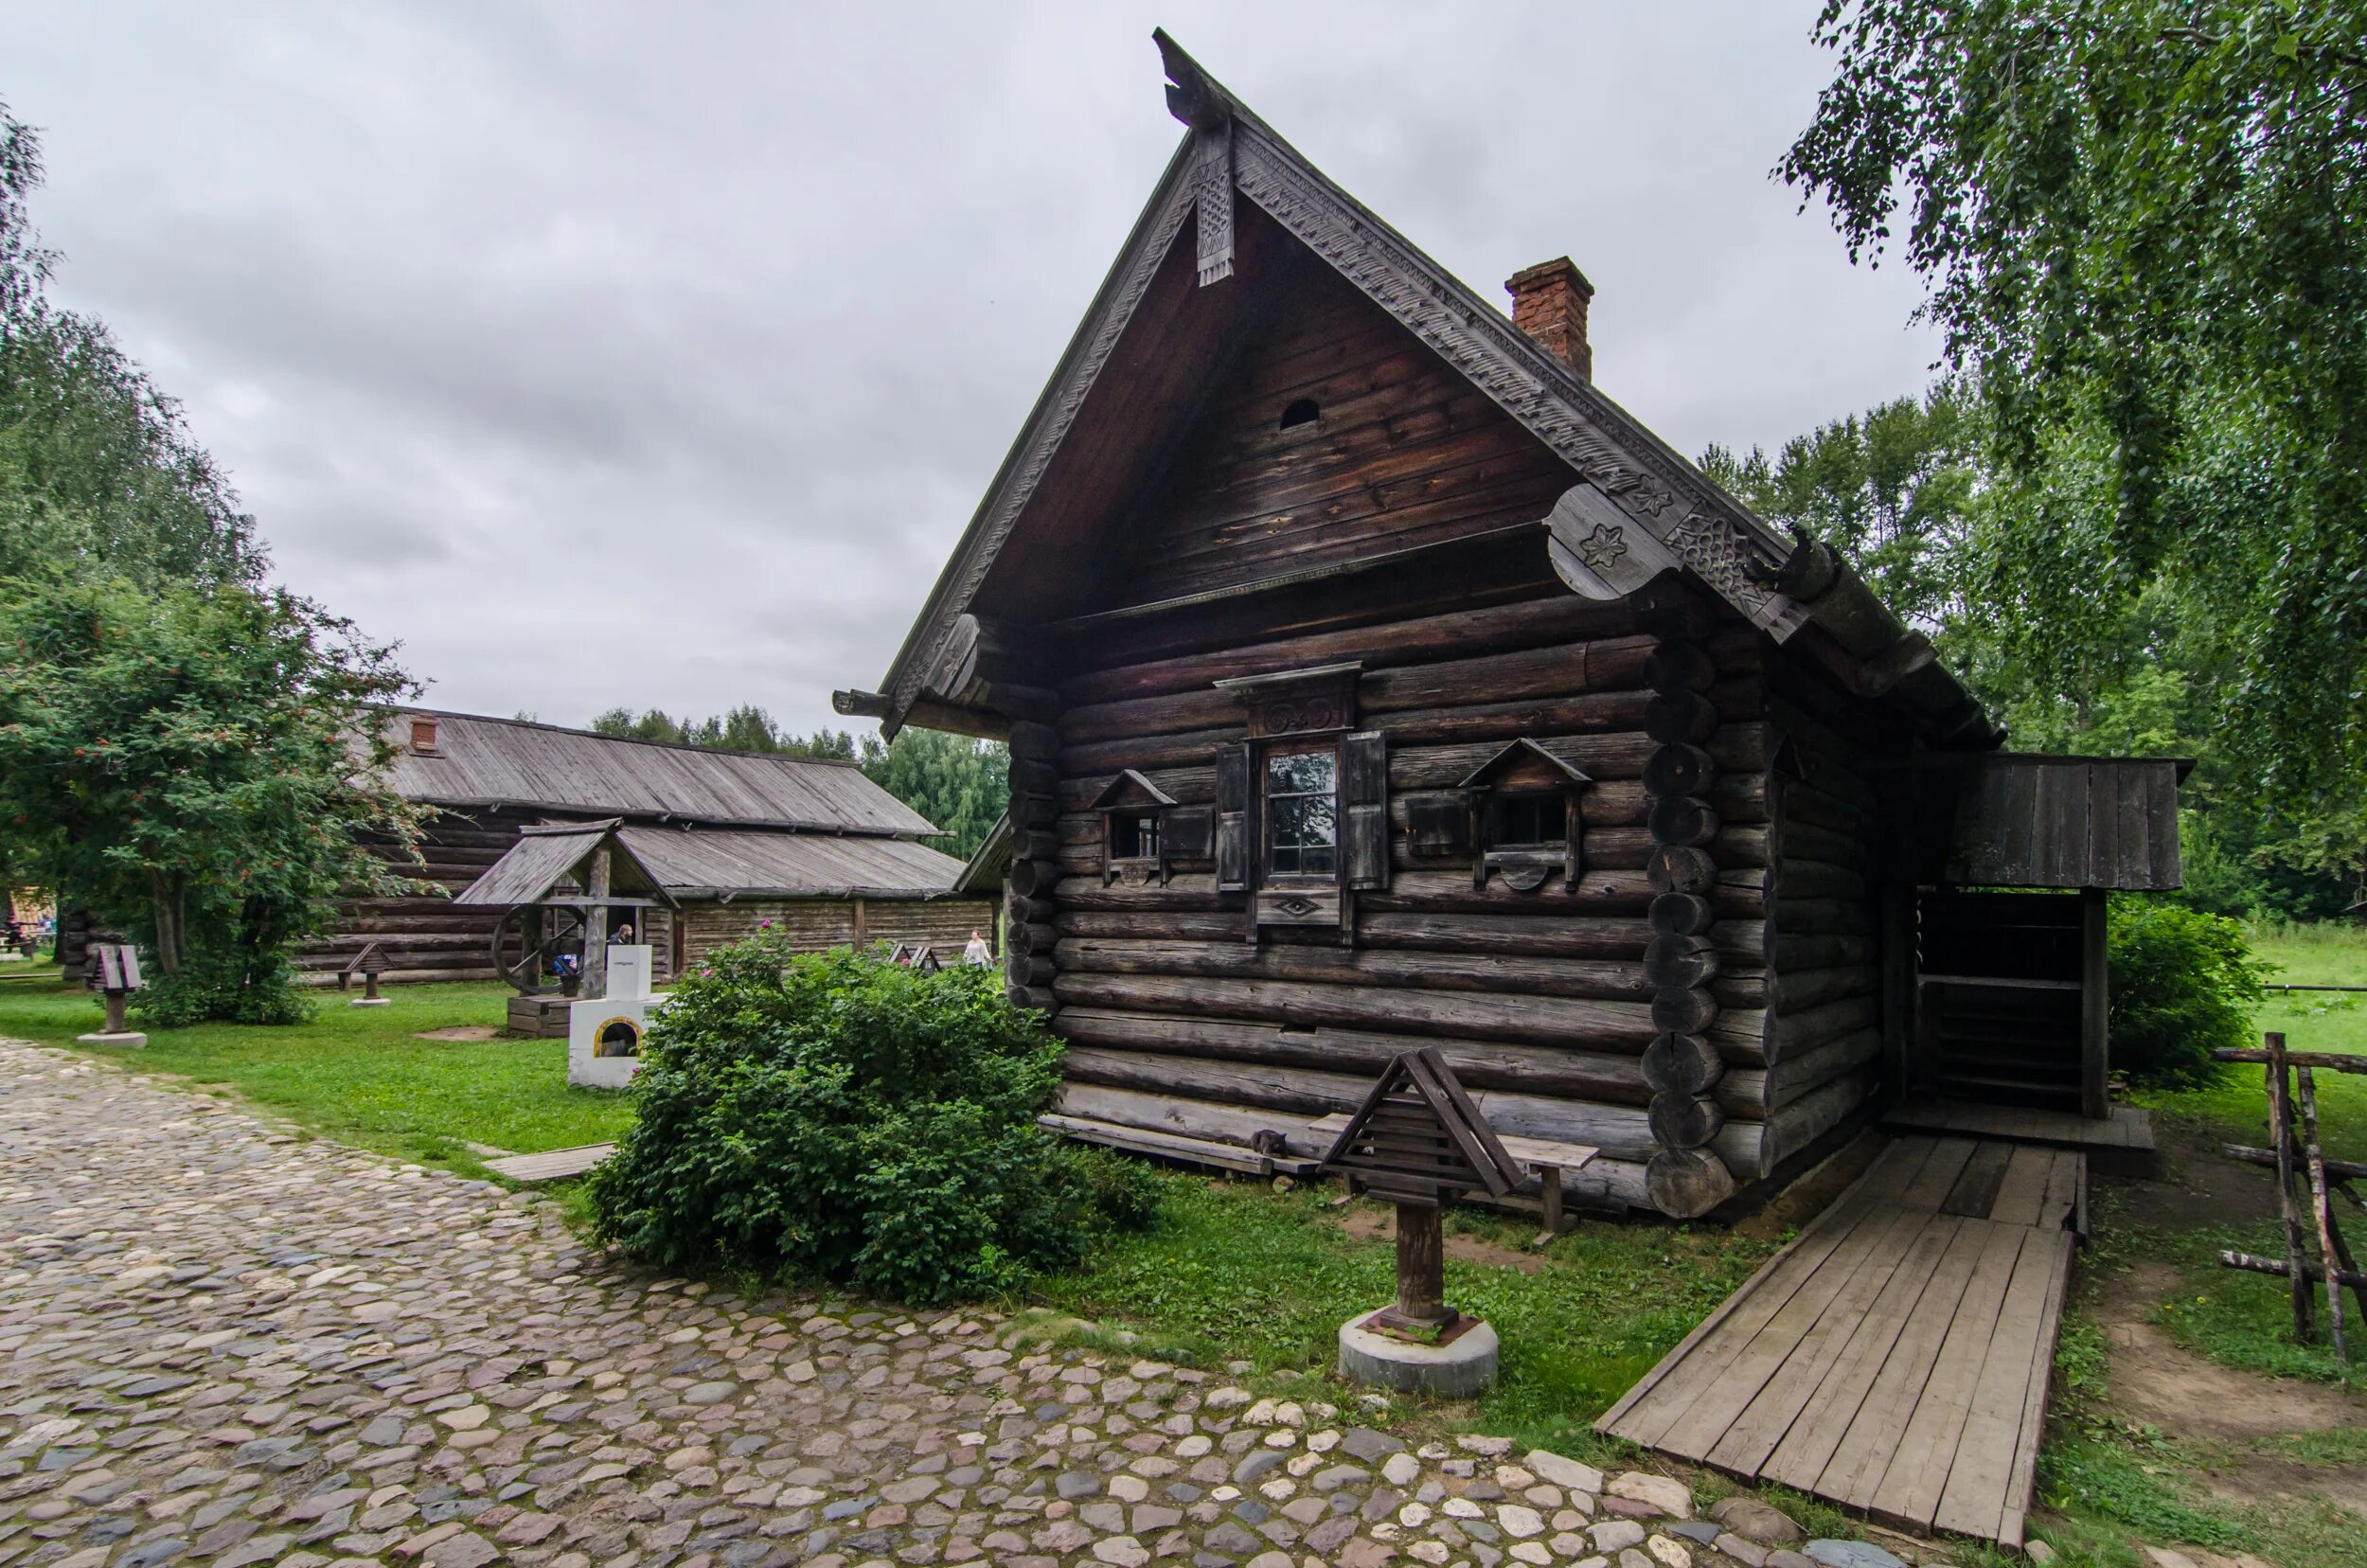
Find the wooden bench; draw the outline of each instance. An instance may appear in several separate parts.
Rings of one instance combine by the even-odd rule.
[[[1539,1181],[1542,1226],[1537,1240],[1540,1244],[1568,1228],[1563,1208],[1562,1175],[1584,1167],[1600,1154],[1597,1147],[1498,1133],[1497,1141],[1526,1173]],[[1315,1142],[1328,1148],[1351,1123],[1349,1113],[1335,1113],[1307,1124],[1307,1133]]]

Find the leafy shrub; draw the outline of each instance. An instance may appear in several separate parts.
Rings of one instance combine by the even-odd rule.
[[[2250,1045],[2252,1017],[2263,996],[2263,968],[2252,957],[2242,927],[2235,920],[2169,904],[2115,900],[2108,918],[2110,978],[2109,1030],[2113,1060],[2135,1081],[2176,1086],[2200,1085],[2217,1077],[2222,1066],[2211,1058],[2213,1049]]]
[[[285,1026],[308,1023],[315,1014],[314,1005],[294,987],[294,968],[284,946],[258,950],[206,949],[192,953],[174,973],[159,973],[151,956],[144,958],[149,985],[129,998],[130,1016],[146,1026],[170,1029],[217,1020],[253,1025]]]
[[[1108,1225],[1144,1222],[1156,1192],[1147,1174],[1059,1142],[1034,1123],[1057,1095],[1060,1046],[1033,1016],[1007,1004],[991,971],[963,967],[927,974],[847,950],[798,956],[779,934],[764,932],[718,953],[675,989],[671,1004],[653,1017],[635,1090],[639,1121],[587,1184],[596,1234],[662,1268],[712,1265],[766,1274],[792,1273],[851,1283],[918,1306],[1010,1289],[1032,1272],[1072,1264]]]

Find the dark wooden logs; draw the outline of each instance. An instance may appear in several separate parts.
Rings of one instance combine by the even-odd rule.
[[[1644,957],[1644,977],[1655,987],[1691,988],[1705,985],[1718,976],[1719,959],[1711,940],[1703,935],[1658,936],[1646,949]]]
[[[1717,812],[1705,801],[1690,796],[1670,796],[1658,799],[1651,808],[1647,824],[1652,839],[1664,846],[1694,846],[1707,845],[1718,837],[1719,822]]]
[[[1190,1013],[1317,1026],[1390,1029],[1557,1045],[1581,1038],[1601,1048],[1640,1051],[1656,1031],[1649,1006],[1637,1002],[1422,991],[1294,982],[1162,975],[1112,975],[1061,972],[1054,986],[1063,1004],[1165,1013]]]
[[[1644,1080],[1655,1093],[1701,1094],[1718,1083],[1726,1074],[1725,1062],[1711,1042],[1700,1034],[1665,1033],[1657,1036],[1646,1050],[1641,1063]]]
[[[1649,1124],[1657,1143],[1667,1149],[1690,1149],[1709,1144],[1725,1126],[1725,1112],[1715,1099],[1676,1093],[1657,1094],[1648,1106]]]
[[[1716,777],[1716,767],[1707,750],[1689,744],[1677,744],[1658,747],[1645,764],[1641,781],[1646,791],[1656,796],[1679,796],[1704,793]]]
[[[1705,988],[1666,987],[1654,991],[1651,1006],[1651,1019],[1656,1029],[1664,1032],[1698,1033],[1709,1029],[1719,1017],[1719,1007]]]
[[[1335,945],[1249,945],[1237,940],[1209,942],[1067,938],[1055,951],[1060,968],[1081,973],[1220,976],[1460,991],[1503,992],[1561,997],[1643,1000],[1650,991],[1640,963],[1608,960],[1397,950],[1344,949]]]
[[[1654,898],[1649,907],[1648,918],[1652,931],[1660,936],[1699,935],[1710,931],[1716,918],[1710,900],[1696,894],[1670,892]]]
[[[1644,707],[1643,727],[1647,737],[1660,744],[1699,743],[1707,740],[1718,726],[1718,713],[1713,703],[1699,693],[1684,691],[1653,695]]]
[[[1048,956],[1053,954],[1060,937],[1057,926],[1040,923],[1013,923],[1006,928],[1006,941],[1008,951],[1021,954]]]
[[[2222,1146],[2222,1152],[2233,1159],[2273,1168],[2278,1163],[2278,1155],[2271,1149],[2231,1144]],[[2328,1158],[2323,1161],[2328,1176],[2337,1181],[2367,1179],[2367,1162],[2356,1162]]]
[[[1663,1213],[1678,1219],[1692,1219],[1709,1213],[1736,1191],[1736,1181],[1720,1157],[1709,1148],[1660,1149],[1651,1156],[1646,1167],[1646,1190],[1653,1205]]]
[[[1694,846],[1661,845],[1651,849],[1645,865],[1647,881],[1655,892],[1703,895],[1709,893],[1718,881],[1718,866],[1708,851]]]
[[[1049,923],[1055,920],[1059,913],[1056,901],[1048,898],[1013,896],[1006,899],[1005,907],[1006,918],[1010,923]]]
[[[1717,668],[1711,656],[1697,644],[1675,640],[1657,643],[1644,662],[1644,682],[1654,691],[1662,694],[1706,690],[1717,678]]]

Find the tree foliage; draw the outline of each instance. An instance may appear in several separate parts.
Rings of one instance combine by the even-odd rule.
[[[2289,831],[2305,832],[2367,775],[2367,0],[1828,0],[1815,33],[1839,58],[1814,117],[1777,168],[1806,196],[1825,201],[1854,257],[1874,258],[1895,242],[1923,276],[1953,365],[1977,377],[2003,473],[2024,490],[2010,528],[1992,532],[1971,588],[1994,608],[2004,654],[2078,686],[2129,658],[2131,614],[2175,599],[2184,633],[2206,642],[2229,723],[2246,733],[2256,779]]]
[[[163,982],[149,1002],[173,1023],[199,1016],[276,1023],[290,1014],[287,944],[326,928],[341,890],[401,891],[409,885],[356,836],[370,829],[405,841],[416,829],[415,810],[381,781],[393,752],[374,707],[412,689],[385,650],[367,643],[351,625],[294,596],[232,586],[142,589],[119,579],[77,578],[58,572],[9,580],[0,607],[0,822],[40,846],[62,886],[130,925],[155,958]]]
[[[250,520],[209,456],[191,437],[180,410],[117,346],[102,322],[55,307],[44,293],[57,258],[40,244],[26,204],[43,174],[37,136],[0,104],[0,578],[22,573],[45,562],[91,567],[150,586],[175,581],[256,584],[265,564]]]
[[[992,971],[957,967],[930,974],[846,950],[799,956],[778,933],[759,932],[678,982],[667,1008],[653,1017],[633,1128],[586,1183],[597,1232],[662,1269],[704,1265],[851,1282],[917,1306],[1012,1289],[1034,1271],[1073,1263],[1106,1224],[1144,1222],[1152,1209],[1146,1173],[1059,1141],[1035,1124],[1058,1095],[1059,1046],[1035,1015],[1007,1004]]]

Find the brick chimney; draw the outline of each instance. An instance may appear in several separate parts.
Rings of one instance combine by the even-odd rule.
[[[1592,356],[1587,335],[1588,305],[1594,289],[1567,256],[1518,271],[1504,285],[1513,296],[1513,323],[1551,355],[1572,367],[1581,379],[1592,381]]]
[[[411,749],[417,755],[433,756],[437,754],[437,719],[434,716],[414,713],[410,719]]]

